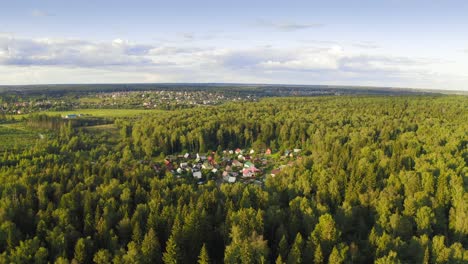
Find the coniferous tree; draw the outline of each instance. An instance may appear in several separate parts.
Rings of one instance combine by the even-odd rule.
[[[163,255],[162,259],[165,264],[175,264],[179,263],[180,256],[179,249],[177,246],[176,241],[175,243],[174,239],[172,235],[167,242],[166,246],[166,250],[163,254]]]
[[[160,263],[161,259],[161,250],[159,241],[153,229],[151,227],[150,230],[146,233],[142,243],[141,247],[143,262],[146,263]]]
[[[206,244],[203,244],[202,248],[201,248],[199,257],[198,258],[198,264],[209,264],[210,262],[207,249],[206,248]]]

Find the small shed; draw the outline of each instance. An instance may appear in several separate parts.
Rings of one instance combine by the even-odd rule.
[[[231,183],[235,183],[236,181],[236,177],[230,176],[229,175],[228,182]]]
[[[194,171],[193,173],[193,177],[199,179],[203,178],[202,177],[202,175],[201,171]]]

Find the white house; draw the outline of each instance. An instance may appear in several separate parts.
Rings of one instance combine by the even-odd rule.
[[[230,176],[229,175],[228,182],[231,183],[235,183],[236,181],[236,177]]]
[[[202,175],[201,171],[194,171],[193,173],[193,177],[199,179],[203,178],[202,177]]]

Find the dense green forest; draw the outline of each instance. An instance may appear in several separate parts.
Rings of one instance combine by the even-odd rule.
[[[0,263],[306,263],[468,263],[468,98],[464,96],[333,96],[335,97],[264,98],[258,102],[230,102],[220,105],[160,112],[130,118],[66,120],[56,116],[32,115],[19,123],[48,135],[27,148],[9,148],[0,154]],[[171,158],[187,153],[209,155],[220,171],[232,162],[228,150],[249,149],[253,164],[269,164],[256,176],[258,185],[250,182],[223,183],[218,172],[203,170],[202,180],[196,179],[190,174],[177,174],[170,168],[178,163]],[[269,170],[281,167],[280,173],[270,175]],[[297,149],[298,156],[287,155],[291,149]],[[273,154],[269,156],[262,155],[270,148]]]

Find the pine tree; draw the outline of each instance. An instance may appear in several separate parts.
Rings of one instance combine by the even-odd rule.
[[[87,258],[86,247],[86,242],[84,238],[79,238],[75,246],[74,259],[79,263],[85,263]]]
[[[430,255],[429,248],[426,246],[424,253],[424,255],[423,264],[429,264],[430,262]]]
[[[315,249],[316,251],[316,245],[314,241],[313,240],[312,233],[310,234],[308,238],[306,244],[304,248],[303,259],[304,263],[313,263],[314,259]]]
[[[93,258],[94,263],[99,264],[104,264],[111,263],[111,257],[112,257],[108,250],[104,249],[101,249],[97,252],[96,252]]]
[[[178,247],[175,241],[174,240],[173,236],[170,236],[167,242],[166,246],[166,250],[163,255],[163,262],[166,264],[175,264],[179,263],[180,254],[179,251]]]
[[[289,253],[288,248],[288,243],[285,236],[283,235],[278,245],[278,255],[284,256],[288,256]]]
[[[289,253],[287,263],[289,264],[302,263],[302,254],[303,242],[302,235],[299,233],[297,233],[295,240],[293,244]]]
[[[141,248],[144,263],[152,264],[153,263],[160,263],[161,259],[161,250],[159,241],[153,229],[151,228],[145,236],[142,243]]]
[[[204,243],[201,249],[200,254],[198,258],[198,264],[208,264],[210,263],[209,256],[207,251],[206,246]]]
[[[323,263],[324,259],[321,247],[319,244],[316,248],[315,252],[314,253],[314,262],[315,264],[319,264]]]
[[[138,245],[141,241],[142,234],[140,226],[138,222],[136,222],[133,228],[132,235],[132,241],[136,242]]]
[[[276,258],[275,264],[285,264],[282,259],[281,255],[278,255],[277,260]]]

